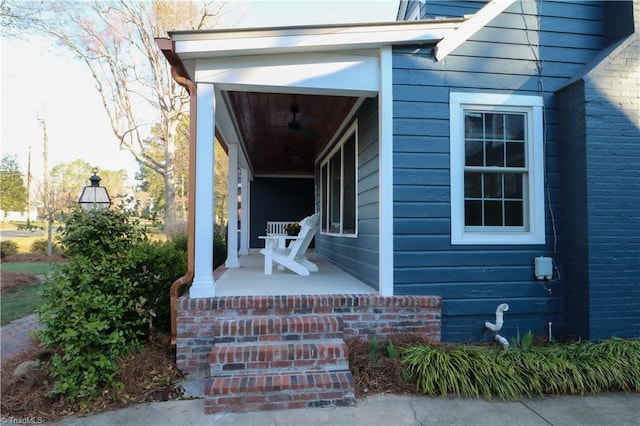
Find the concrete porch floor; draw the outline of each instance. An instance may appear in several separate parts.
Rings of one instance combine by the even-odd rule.
[[[318,266],[318,272],[312,272],[310,276],[300,276],[286,269],[280,271],[274,264],[273,275],[264,275],[264,256],[260,254],[259,249],[251,249],[249,256],[239,256],[240,268],[226,268],[220,277],[216,278],[216,296],[264,295],[299,295],[322,294],[359,294],[378,293],[374,289],[338,268],[312,251],[307,252],[307,258]]]

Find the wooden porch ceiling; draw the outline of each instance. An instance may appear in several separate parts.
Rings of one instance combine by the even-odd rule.
[[[260,175],[313,174],[315,158],[331,139],[347,116],[358,98],[353,97],[228,91],[228,97],[241,137],[244,142],[254,174]],[[294,124],[289,125],[293,120],[292,108],[298,107]]]

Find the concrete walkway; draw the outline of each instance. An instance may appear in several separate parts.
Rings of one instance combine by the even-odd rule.
[[[0,328],[1,362],[3,364],[8,360],[29,349],[34,346],[34,342],[30,337],[30,332],[37,330],[39,326],[37,314],[33,314],[26,317],[14,321]]]
[[[515,402],[489,401],[481,399],[435,398],[418,396],[376,395],[358,401],[355,407],[318,408],[244,413],[233,413],[210,415],[204,415],[204,399],[194,400],[163,402],[136,405],[122,410],[81,418],[70,418],[53,424],[62,426],[143,425],[219,425],[237,426],[254,425],[258,426],[275,425],[335,426],[346,425],[352,426],[457,425],[599,425],[631,426],[640,424],[640,394],[611,393],[583,397],[575,396],[530,398]]]

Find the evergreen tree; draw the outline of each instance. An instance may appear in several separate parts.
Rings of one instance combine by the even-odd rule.
[[[12,211],[17,212],[24,212],[26,205],[26,199],[27,195],[23,176],[19,169],[17,161],[15,157],[11,155],[6,155],[2,157],[0,168],[0,210],[4,211],[4,217],[6,218],[8,212]]]

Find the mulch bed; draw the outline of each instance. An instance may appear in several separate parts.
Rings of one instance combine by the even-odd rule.
[[[35,253],[22,253],[3,257],[1,262],[55,262],[64,261],[65,259],[62,255],[58,254],[54,254],[50,256],[45,255],[47,254]]]
[[[39,281],[39,278],[35,275],[23,273],[17,273],[1,271],[0,274],[0,292],[4,292],[27,285],[35,283]]]
[[[388,341],[380,342],[378,350],[375,356],[375,361],[372,362],[372,350],[371,343],[355,338],[345,339],[349,349],[349,364],[355,383],[356,397],[361,398],[369,395],[382,393],[405,394],[414,394],[418,393],[415,385],[406,382],[403,377],[403,369],[399,359],[389,357],[386,350]],[[406,335],[402,336],[396,336],[390,339],[398,351],[409,345],[429,342],[428,340],[415,335]]]
[[[159,335],[126,361],[122,363],[120,374],[117,380],[123,384],[123,388],[106,388],[98,398],[90,404],[72,403],[56,398],[47,397],[47,393],[53,389],[53,380],[48,373],[52,352],[41,348],[34,348],[4,363],[1,372],[1,417],[26,418],[40,417],[43,421],[56,421],[68,416],[76,415],[83,416],[114,410],[138,403],[179,399],[183,391],[174,385],[183,376],[169,355],[170,336]],[[14,369],[23,361],[37,360],[41,362],[42,367],[30,371],[26,377],[18,378],[13,376]]]
[[[0,292],[4,292],[19,287],[37,282],[39,278],[33,274],[8,272],[4,271],[0,267]],[[26,254],[19,254],[8,256],[2,258],[2,263],[9,262],[57,262],[65,260],[63,256],[57,254],[50,256],[43,254],[28,253]]]

